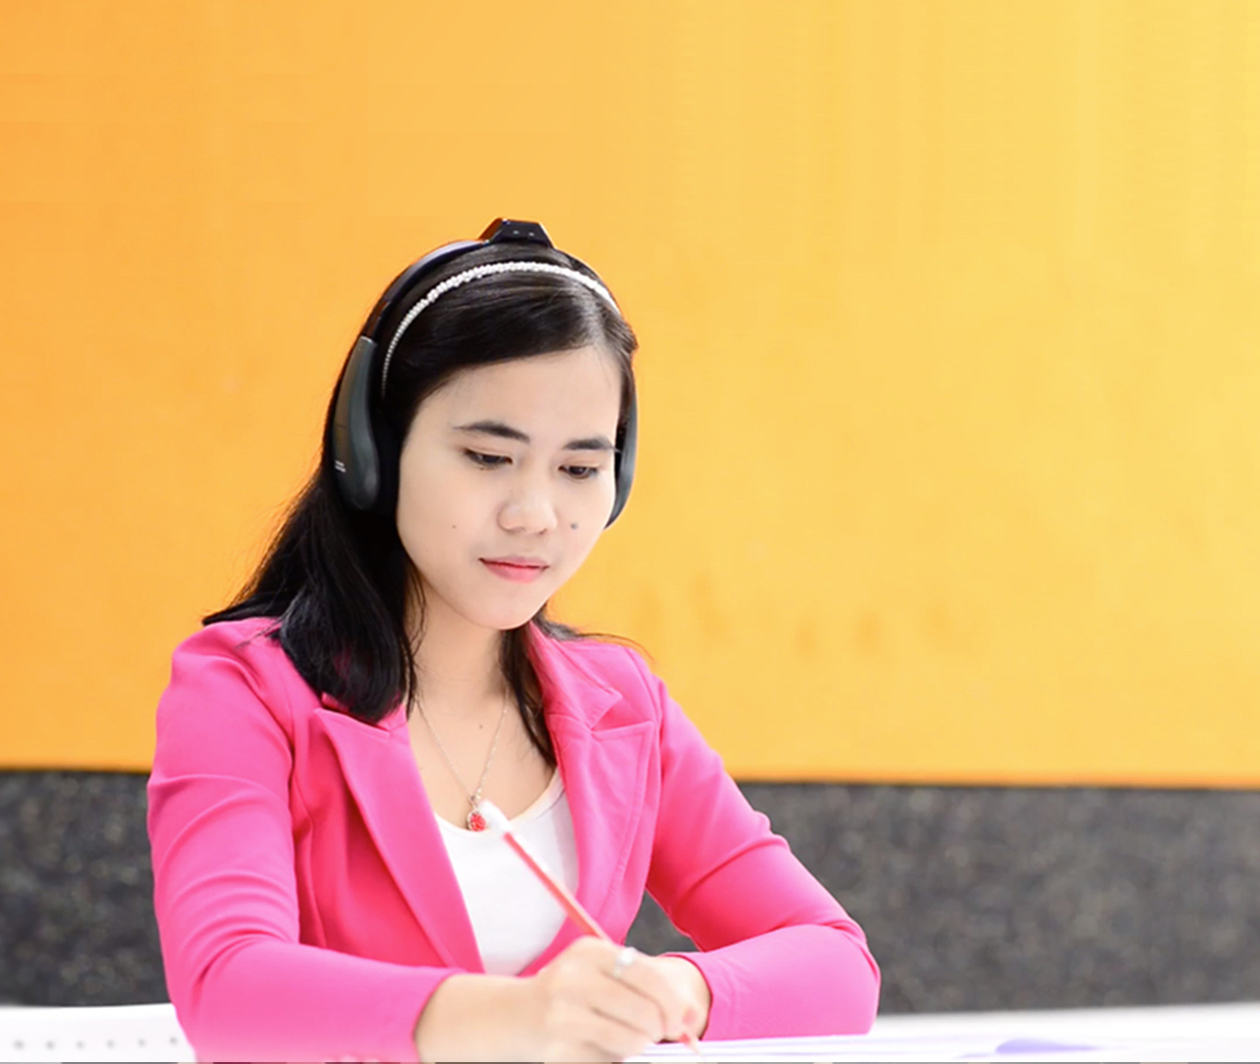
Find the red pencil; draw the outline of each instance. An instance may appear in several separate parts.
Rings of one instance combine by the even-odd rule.
[[[571,919],[587,933],[608,942],[614,941],[582,906],[569,890],[530,852],[512,832],[508,818],[488,799],[482,798],[478,804],[489,826],[501,832],[507,843],[559,903]],[[682,1040],[697,1056],[701,1055],[696,1039],[689,1033],[685,1033]]]

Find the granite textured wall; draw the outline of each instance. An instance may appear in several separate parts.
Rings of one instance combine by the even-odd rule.
[[[883,1005],[886,1012],[1260,1000],[1260,792],[854,786],[750,784],[743,789],[812,870],[863,925],[884,973]],[[151,903],[152,882],[144,824],[144,775],[75,772],[0,772],[0,994],[0,1002],[59,1005],[138,1003],[166,998]],[[631,942],[652,952],[687,945],[649,899],[632,931]]]

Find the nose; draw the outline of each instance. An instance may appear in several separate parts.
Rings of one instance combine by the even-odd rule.
[[[521,478],[514,487],[509,498],[504,503],[500,512],[500,523],[505,530],[523,533],[538,533],[556,528],[559,520],[548,488],[528,478]]]

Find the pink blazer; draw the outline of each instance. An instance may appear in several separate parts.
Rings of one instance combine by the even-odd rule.
[[[260,633],[266,622],[256,619],[207,625],[175,649],[170,683],[159,702],[148,811],[157,918],[169,994],[184,1030],[201,1059],[417,1059],[411,1032],[431,992],[451,973],[484,971],[469,919],[415,763],[401,706],[376,727],[356,720],[305,684],[280,646]],[[771,831],[768,819],[750,807],[715,754],[635,651],[615,643],[552,640],[530,625],[530,650],[573,819],[579,868],[578,898],[615,940],[622,941],[647,889],[699,950],[680,954],[699,967],[714,996],[706,1039],[867,1031],[875,1015],[880,976],[860,928]],[[535,973],[578,935],[570,922],[522,974]]]

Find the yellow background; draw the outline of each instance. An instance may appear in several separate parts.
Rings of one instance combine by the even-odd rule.
[[[7,0],[0,43],[3,378],[0,396],[4,688],[0,765],[148,769],[154,712],[174,645],[237,589],[314,460],[327,394],[362,318],[393,273],[437,243],[476,236],[495,215],[533,219],[608,279],[639,335],[640,458],[631,505],[555,604],[560,619],[641,640],[673,692],[741,778],[1228,786],[1260,784],[1260,363],[1260,4],[1245,2],[704,2],[436,4],[194,0]]]

